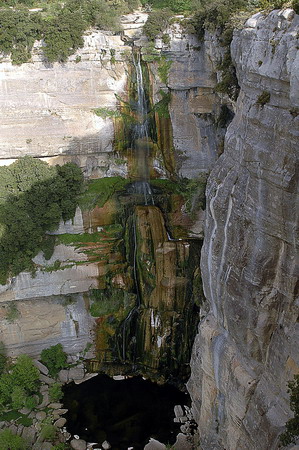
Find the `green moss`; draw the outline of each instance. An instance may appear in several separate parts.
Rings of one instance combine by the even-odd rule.
[[[99,108],[93,109],[93,112],[98,116],[104,118],[104,119],[109,118],[121,117],[121,113],[119,111],[115,110],[105,107],[101,108]]]
[[[153,179],[155,180],[151,180],[151,185],[158,188],[163,190],[163,192],[168,193],[174,193],[181,194],[181,187],[179,183],[171,181],[172,180],[166,179]]]
[[[161,97],[162,97],[160,101],[155,104],[152,111],[157,113],[160,118],[168,118],[170,117],[169,110],[169,104],[171,100],[171,91],[165,92],[162,90],[160,90],[159,93]]]
[[[56,260],[53,264],[49,266],[45,266],[43,269],[44,272],[48,272],[52,273],[51,272],[63,269],[65,267],[61,267],[61,262],[60,260]]]
[[[79,206],[84,210],[88,210],[92,209],[96,206],[102,207],[113,195],[115,193],[124,189],[126,185],[130,181],[118,176],[116,177],[108,177],[102,178],[95,180],[91,180],[87,183],[87,187],[85,192],[79,197]]]
[[[167,84],[169,75],[169,73],[172,63],[172,61],[167,59],[165,56],[162,56],[158,64],[158,73],[161,80],[164,84]]]
[[[142,57],[143,61],[148,62],[150,62],[159,61],[161,56],[160,55],[160,51],[155,48],[155,46],[154,42],[150,42],[142,48]]]

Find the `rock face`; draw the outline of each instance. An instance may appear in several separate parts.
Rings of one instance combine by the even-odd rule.
[[[214,91],[216,82],[215,65],[216,60],[215,55],[211,57],[208,51],[209,42],[200,42],[195,35],[187,34],[179,23],[175,23],[168,30],[170,40],[169,44],[163,44],[161,39],[156,39],[156,49],[161,50],[162,54],[171,63],[166,85],[159,77],[159,63],[151,66],[154,74],[153,86],[155,102],[160,99],[159,91],[168,89],[171,96],[169,107],[172,139],[169,143],[174,154],[176,172],[183,177],[195,178],[202,172],[209,172],[217,158],[217,150],[221,133],[215,125],[215,118],[219,112],[220,102]]]
[[[0,146],[0,164],[6,164],[25,154],[42,158],[52,164],[63,163],[71,160],[83,168],[87,176],[102,176],[121,173],[120,166],[111,164],[112,146],[114,135],[114,127],[111,119],[104,119],[93,113],[93,108],[114,108],[116,104],[115,94],[123,95],[127,78],[126,71],[125,52],[130,50],[118,36],[110,36],[99,31],[92,31],[84,37],[84,47],[76,52],[65,64],[56,63],[49,65],[43,61],[38,48],[36,48],[31,62],[14,67],[9,61],[1,63],[1,85],[0,108],[1,135]],[[114,53],[115,61],[110,56]]]
[[[231,46],[241,90],[236,107],[236,115],[226,134],[224,154],[218,160],[210,176],[207,189],[207,216],[202,261],[202,275],[207,304],[194,346],[191,364],[192,372],[189,387],[193,402],[193,412],[199,428],[201,448],[206,449],[240,449],[273,450],[278,448],[279,436],[286,421],[291,417],[287,384],[299,370],[298,347],[298,287],[296,267],[296,227],[298,223],[298,148],[299,123],[298,42],[296,36],[299,23],[299,16],[275,11],[266,17],[260,14],[250,19],[243,30],[236,32]],[[262,106],[257,100],[264,90],[270,93],[270,100]]]

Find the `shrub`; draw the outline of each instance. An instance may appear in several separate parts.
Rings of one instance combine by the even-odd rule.
[[[7,359],[5,347],[3,343],[3,342],[0,341],[0,376],[3,373],[7,364]]]
[[[61,343],[56,345],[52,346],[47,349],[42,350],[40,359],[43,364],[45,364],[49,371],[50,376],[55,377],[57,376],[58,372],[62,369],[67,367],[67,354],[63,350]]]
[[[20,314],[18,310],[16,302],[12,302],[8,304],[8,308],[7,312],[6,319],[8,322],[12,323],[18,318]]]
[[[63,394],[61,386],[61,384],[57,383],[53,383],[53,384],[49,386],[49,396],[51,401],[56,402],[60,400],[62,398]]]
[[[15,386],[12,392],[11,397],[11,405],[13,409],[21,409],[25,404],[26,398],[26,394],[24,389],[20,386]]]
[[[280,438],[282,445],[286,446],[292,443],[295,443],[299,435],[299,374],[294,376],[294,380],[288,383],[288,391],[290,394],[290,407],[294,414],[294,417],[289,420],[286,424],[286,431],[282,434]]]
[[[20,355],[12,366],[9,367],[9,371],[4,371],[0,377],[0,404],[17,409],[22,408],[31,397],[37,392],[39,385],[39,378],[40,374],[38,369],[34,365],[32,359],[27,355]]]
[[[160,118],[168,118],[170,117],[169,110],[169,106],[171,99],[171,92],[165,92],[161,89],[159,92],[160,96],[161,96],[161,100],[155,104],[153,108],[153,112],[156,112]]]
[[[154,42],[150,42],[145,46],[143,47],[142,52],[142,57],[143,61],[148,62],[158,61],[160,58],[160,53],[155,47],[155,46]]]
[[[30,14],[25,8],[19,9],[16,8],[12,9],[0,9],[0,19],[1,27],[5,32],[0,33],[0,51],[1,51],[7,54],[11,53],[13,64],[21,64],[28,61],[33,44],[36,39],[40,37],[41,25],[40,16]]]
[[[161,58],[158,65],[158,73],[162,83],[167,84],[169,75],[170,67],[171,69],[172,62],[171,60],[167,60],[166,57],[161,57]]]
[[[297,14],[299,14],[299,0],[293,0],[292,3],[292,7],[296,13]]]
[[[24,406],[30,410],[34,409],[38,404],[38,401],[36,397],[34,396],[30,396],[25,399],[25,404]]]
[[[40,440],[43,441],[48,440],[50,441],[54,439],[57,431],[56,427],[54,425],[46,423],[46,424],[43,425],[40,434]]]
[[[170,10],[166,9],[163,10],[155,11],[150,14],[148,19],[143,29],[144,33],[149,39],[150,40],[154,40],[160,33],[166,29],[170,22],[171,15],[172,15]]]
[[[264,105],[270,101],[270,92],[268,91],[263,91],[259,96],[256,102],[259,105],[263,107]]]
[[[7,429],[0,432],[0,446],[1,450],[25,450],[28,448],[25,441],[22,437],[15,435],[8,429]]]
[[[149,3],[155,8],[168,8],[175,13],[181,13],[190,11],[194,3],[192,0],[152,0],[148,2],[145,3]]]
[[[14,385],[22,387],[25,391],[29,393],[33,393],[37,391],[37,388],[39,384],[39,380],[40,372],[34,364],[32,360],[29,356],[24,354],[19,356],[16,361],[12,368],[11,373]]]

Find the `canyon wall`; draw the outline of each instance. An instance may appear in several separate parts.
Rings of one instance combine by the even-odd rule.
[[[83,168],[86,176],[93,177],[127,173],[125,167],[115,164],[113,157],[114,125],[111,119],[99,117],[92,110],[96,108],[110,108],[115,109],[117,102],[115,95],[124,96],[127,78],[126,52],[131,52],[130,47],[126,46],[119,36],[115,36],[92,29],[84,38],[84,47],[80,49],[64,63],[49,64],[44,61],[40,47],[40,43],[36,43],[31,62],[17,66],[12,65],[8,58],[0,63],[1,71],[0,117],[1,127],[0,152],[0,164],[6,164],[21,156],[28,155],[42,158],[51,164],[60,164],[71,160]]]
[[[2,57],[0,64],[1,73],[0,80],[0,164],[5,165],[24,155],[39,157],[51,164],[60,164],[72,160],[82,168],[86,177],[98,177],[119,175],[126,176],[128,172],[126,149],[120,154],[114,151],[114,144],[118,137],[113,118],[95,115],[93,110],[97,108],[116,110],[119,104],[119,98],[127,100],[127,86],[132,60],[132,41],[137,46],[147,46],[148,41],[141,33],[148,14],[137,12],[122,17],[123,35],[114,36],[110,33],[91,29],[84,35],[84,46],[69,58],[67,62],[48,64],[44,59],[40,42],[36,42],[33,51],[31,61],[19,66],[12,65],[9,57]],[[153,74],[153,97],[155,102],[160,101],[159,93],[160,89],[171,92],[170,110],[171,130],[167,142],[167,151],[173,161],[172,170],[182,176],[193,177],[210,170],[217,156],[218,133],[223,134],[221,130],[216,131],[214,118],[218,113],[220,104],[213,91],[216,81],[210,59],[204,47],[194,35],[187,34],[178,21],[169,28],[170,43],[165,45],[160,38],[155,41],[156,52],[172,62],[166,84],[160,80],[157,70],[158,64],[150,64]],[[163,168],[168,163],[155,161],[159,173],[163,174]],[[165,133],[163,122],[159,133]]]
[[[241,91],[236,104],[236,114],[226,133],[224,151],[213,168],[207,185],[207,213],[201,265],[206,301],[194,346],[191,363],[192,373],[188,386],[193,402],[193,412],[198,425],[201,449],[258,450],[273,450],[278,448],[279,436],[285,423],[291,416],[287,383],[299,370],[298,347],[299,343],[298,322],[298,233],[298,208],[299,60],[298,33],[299,17],[291,9],[283,12],[274,11],[267,16],[260,13],[249,19],[243,29],[235,32],[231,47]]]
[[[220,112],[221,101],[215,93],[215,87],[217,80],[215,69],[216,54],[212,59],[207,50],[207,42],[199,41],[196,35],[189,34],[179,20],[166,30],[169,37],[169,43],[163,43],[163,39],[156,39],[155,44],[156,50],[160,51],[162,56],[171,62],[168,74],[167,81],[161,79],[159,75],[159,63],[149,65],[153,73],[152,87],[155,103],[161,99],[160,91],[169,92],[170,96],[169,110],[171,127],[170,134],[172,139],[168,141],[169,151],[173,156],[176,173],[180,176],[190,178],[196,178],[202,173],[209,172],[218,156],[223,131],[215,124]],[[218,52],[219,57],[223,52],[221,48]]]

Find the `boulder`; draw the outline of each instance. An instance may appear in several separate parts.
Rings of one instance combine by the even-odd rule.
[[[61,403],[55,402],[53,402],[48,405],[49,407],[49,408],[53,409],[57,409],[56,410],[61,408],[63,405]]]
[[[36,413],[36,418],[39,422],[40,421],[44,420],[47,416],[46,412],[42,411],[40,411]]]
[[[165,450],[166,448],[166,446],[158,441],[152,438],[150,438],[150,440],[148,444],[146,444],[145,448],[144,446],[144,450]]]
[[[190,437],[187,436],[181,433],[179,433],[177,437],[177,439],[173,447],[174,448],[177,450],[191,450],[194,448],[191,441],[190,442]]]
[[[49,400],[49,396],[48,392],[45,392],[43,395],[43,399],[41,404],[37,407],[40,409],[42,409],[48,405],[50,401]]]
[[[178,405],[177,404],[174,408],[175,417],[178,418],[183,417],[184,415],[184,414],[182,406]]]
[[[54,422],[54,426],[56,426],[58,428],[62,428],[66,423],[66,419],[64,418],[60,418]]]
[[[72,439],[70,443],[71,448],[75,450],[86,450],[87,446],[86,442],[84,440],[80,439]]]
[[[40,378],[41,381],[49,385],[55,383],[55,380],[45,375],[44,376],[41,372],[39,379]]]
[[[80,380],[84,378],[84,370],[83,368],[79,368],[75,367],[77,368],[71,368],[69,371],[69,380]]]
[[[58,376],[59,381],[61,381],[63,383],[67,383],[69,379],[69,370],[66,370],[64,369],[59,371]]]
[[[24,439],[30,446],[35,442],[36,434],[37,433],[35,428],[33,427],[24,427],[21,435]]]
[[[47,367],[39,361],[38,360],[34,360],[34,365],[38,368],[41,373],[47,376],[49,373],[49,371]]]

